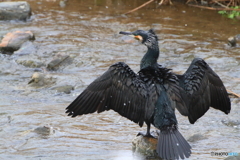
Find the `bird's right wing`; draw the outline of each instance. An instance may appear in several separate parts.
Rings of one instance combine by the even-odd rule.
[[[138,75],[131,70],[129,66],[122,62],[118,62],[110,67],[106,72],[90,84],[70,105],[66,108],[68,115],[74,117],[80,115],[92,113],[96,111],[99,113],[111,109],[117,112],[121,115],[125,117],[142,126],[144,121],[145,114],[145,110],[149,107],[153,107],[152,102],[148,102],[148,94],[149,90],[145,83],[140,79]]]
[[[188,98],[186,101],[187,106],[189,111],[188,116],[190,123],[193,123],[199,118],[206,113],[210,106],[216,109],[218,109],[222,111],[227,114],[230,112],[231,107],[230,100],[227,93],[226,89],[223,84],[223,83],[220,78],[209,66],[203,59],[197,58],[192,61],[192,62],[187,71],[182,75],[178,75],[180,85],[186,92],[188,96]]]

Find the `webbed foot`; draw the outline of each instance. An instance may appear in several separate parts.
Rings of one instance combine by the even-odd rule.
[[[138,136],[142,135],[144,137],[148,137],[157,139],[158,138],[154,136],[147,132],[145,135],[143,132],[140,132],[136,135]]]

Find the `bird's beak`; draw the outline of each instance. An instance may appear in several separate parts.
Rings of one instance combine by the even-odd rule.
[[[32,79],[27,83],[30,84],[34,82],[34,79]]]
[[[133,33],[132,32],[128,32],[120,31],[119,34],[127,35],[133,37],[138,40],[142,41],[143,40],[142,36],[138,35],[133,35]]]
[[[132,32],[128,32],[120,31],[119,34],[127,35],[131,36],[132,35],[133,37],[133,33]]]

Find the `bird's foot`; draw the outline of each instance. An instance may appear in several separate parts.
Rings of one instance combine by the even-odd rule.
[[[142,135],[144,137],[148,137],[157,139],[158,138],[154,136],[149,133],[144,134],[143,132],[140,132],[136,135],[138,136]]]

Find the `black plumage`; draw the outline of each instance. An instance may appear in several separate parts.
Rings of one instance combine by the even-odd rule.
[[[188,116],[190,123],[194,123],[199,118],[208,110],[210,106],[220,110],[227,114],[230,112],[231,106],[227,92],[221,80],[218,76],[208,65],[203,59],[198,58],[194,59],[186,72],[182,75],[178,75],[171,72],[171,70],[163,67],[156,62],[159,56],[158,38],[153,30],[146,31],[140,30],[133,32],[120,32],[120,34],[129,35],[133,36],[147,46],[148,50],[141,61],[140,70],[137,75],[129,66],[123,62],[119,62],[113,65],[102,75],[91,83],[66,109],[69,116],[75,117],[79,115],[92,113],[97,111],[98,113],[111,109],[117,112],[121,115],[136,123],[141,127],[145,121],[147,125],[147,132],[145,136],[151,136],[150,131],[150,125],[152,124],[161,131],[158,139],[157,152],[159,156],[165,159],[183,159],[190,156],[191,152],[191,147],[178,130],[177,125],[177,120],[175,114],[176,107],[183,116]]]

